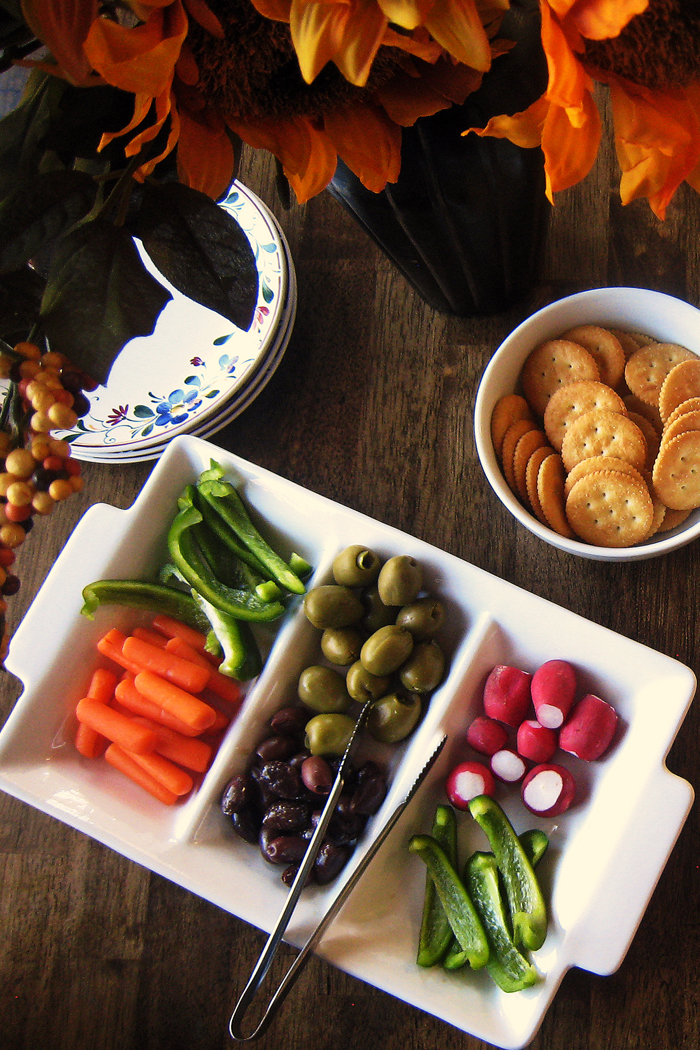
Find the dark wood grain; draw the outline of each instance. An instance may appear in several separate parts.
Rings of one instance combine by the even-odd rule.
[[[339,502],[427,540],[501,577],[690,665],[697,673],[698,545],[634,566],[607,565],[571,558],[531,537],[500,507],[479,469],[472,431],[472,411],[479,377],[499,341],[532,309],[572,291],[609,284],[645,285],[700,303],[700,199],[681,191],[662,225],[642,202],[621,208],[609,144],[587,182],[561,196],[553,215],[540,282],[531,298],[503,315],[473,320],[440,316],[422,302],[336,202],[326,195],[285,211],[276,198],[271,164],[249,155],[242,177],[277,213],[291,246],[299,283],[298,313],[291,342],[279,369],[254,404],[215,438],[221,446]],[[263,943],[263,934],[190,893],[6,795],[0,795],[0,1047],[4,1050],[208,1050],[231,1045],[225,1031],[230,1010]],[[534,1050],[694,1050],[700,1043],[697,961],[700,944],[700,828],[693,810],[624,962],[616,974],[605,978],[578,971],[568,973],[533,1045]],[[272,1030],[257,1044],[264,1050],[477,1050],[482,1043],[314,959]],[[18,622],[84,509],[98,501],[129,507],[152,465],[84,465],[84,492],[39,525],[18,559],[23,589],[12,601],[12,623]],[[692,782],[696,777],[700,721],[693,707],[670,753],[669,767]],[[0,684],[0,715],[7,717],[21,686],[7,673]]]

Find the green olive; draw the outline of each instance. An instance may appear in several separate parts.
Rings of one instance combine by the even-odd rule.
[[[363,587],[375,581],[381,568],[381,560],[375,552],[360,545],[351,545],[337,555],[333,562],[332,569],[333,575],[337,584],[353,587]]]
[[[306,594],[303,604],[305,613],[309,621],[316,627],[320,629],[345,627],[358,622],[365,611],[358,595],[350,588],[333,584],[315,586]]]
[[[298,697],[308,707],[318,712],[325,713],[333,713],[344,712],[352,705],[352,700],[347,691],[344,676],[334,669],[321,665],[313,665],[305,669],[300,676],[298,683]]]
[[[427,596],[419,599],[412,603],[403,607],[396,618],[396,623],[409,629],[417,641],[432,638],[441,627],[444,621],[444,606],[438,599]]]
[[[399,674],[402,685],[411,692],[423,694],[430,692],[437,687],[443,676],[445,663],[444,655],[439,645],[433,640],[425,640],[419,642],[415,645],[411,654],[399,670]]]
[[[396,615],[396,609],[385,605],[380,598],[377,585],[366,588],[362,593],[363,612],[362,625],[370,634],[383,626],[394,623]]]
[[[367,723],[368,732],[378,741],[385,743],[396,743],[408,737],[415,727],[419,720],[422,708],[420,696],[415,695],[401,696],[397,693],[393,693],[382,698],[375,703],[370,710]]]
[[[403,606],[414,602],[420,592],[422,585],[422,569],[415,559],[406,555],[398,555],[391,558],[382,566],[377,583],[379,594],[385,605],[394,606]]]
[[[305,745],[312,755],[342,755],[346,749],[355,725],[354,721],[349,715],[334,713],[323,713],[312,717],[306,725],[305,730]]]
[[[371,674],[363,665],[360,659],[348,668],[346,679],[346,687],[351,698],[356,701],[363,703],[370,699],[377,700],[388,692],[390,685],[390,677]]]
[[[353,626],[339,628],[326,628],[321,637],[321,647],[323,654],[330,663],[340,666],[348,666],[358,659],[365,635]]]
[[[410,655],[413,648],[413,637],[407,629],[391,624],[380,628],[371,635],[363,644],[360,655],[360,659],[364,667],[373,675],[382,676],[390,675],[400,667]]]

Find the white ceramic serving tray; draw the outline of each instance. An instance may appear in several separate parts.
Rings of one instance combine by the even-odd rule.
[[[333,556],[348,543],[366,543],[383,556],[408,552],[423,564],[429,590],[444,599],[449,614],[442,639],[450,656],[449,672],[412,739],[393,753],[391,791],[343,875],[332,887],[307,889],[292,919],[287,939],[300,945],[315,926],[377,830],[401,798],[443,729],[450,739],[430,775],[321,942],[318,953],[342,969],[475,1036],[503,1048],[519,1048],[531,1041],[567,969],[576,966],[607,975],[621,964],[692,803],[692,786],[667,770],[664,759],[694,695],[695,677],[686,666],[513,586],[447,553],[297,486],[195,437],[179,436],[171,443],[132,507],[124,511],[101,504],[90,509],[78,525],[14,637],[6,666],[24,683],[24,690],[0,735],[0,788],[268,932],[283,906],[286,892],[277,869],[266,864],[255,848],[236,838],[218,808],[220,792],[232,773],[243,767],[270,713],[294,698],[297,673],[318,658],[318,635],[295,603],[281,624],[264,667],[196,795],[175,809],[159,805],[100,761],[85,760],[73,749],[74,709],[96,664],[95,640],[110,626],[135,622],[128,609],[101,609],[93,622],[80,616],[82,586],[101,577],[149,577],[164,556],[164,538],[179,492],[216,458],[242,487],[245,499],[269,524],[272,538],[288,554],[295,550],[316,566],[312,583],[328,580]],[[539,869],[552,914],[547,940],[534,959],[543,979],[535,988],[509,995],[496,988],[484,973],[421,970],[414,963],[425,876],[423,864],[405,848],[411,833],[429,830],[447,769],[463,755],[465,728],[478,710],[484,678],[495,663],[512,663],[529,670],[552,657],[568,659],[577,667],[583,689],[596,692],[617,707],[622,730],[609,756],[587,767],[572,758],[583,801],[558,819],[542,820],[525,813],[512,790],[498,796],[518,831],[539,825],[549,833],[552,844]],[[462,853],[486,845],[470,816],[460,814]],[[215,1003],[225,1025],[233,1003]]]

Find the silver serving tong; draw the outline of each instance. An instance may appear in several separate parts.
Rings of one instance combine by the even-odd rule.
[[[391,814],[367,850],[359,864],[318,925],[305,943],[271,998],[266,1010],[256,1028],[247,1036],[241,1032],[241,1023],[270,966],[286,930],[299,897],[315,859],[338,798],[344,785],[349,763],[359,741],[361,730],[369,714],[370,702],[363,707],[339,767],[334,784],[304,858],[289,892],[285,905],[251,974],[247,984],[234,1009],[229,1022],[229,1034],[237,1042],[254,1041],[265,1032],[315,947],[353,890],[368,866],[396,824],[440,754],[447,740],[445,735],[441,736],[425,764],[398,805]]]

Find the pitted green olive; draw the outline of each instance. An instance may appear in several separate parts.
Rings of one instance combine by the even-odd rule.
[[[326,628],[323,632],[321,638],[321,647],[323,654],[330,663],[340,666],[348,666],[358,659],[365,635],[354,627],[350,626],[341,628]]]
[[[412,557],[405,555],[399,555],[391,558],[382,566],[377,583],[379,594],[385,605],[394,606],[402,606],[412,603],[417,598],[422,586],[422,569],[418,562]]]
[[[364,609],[359,597],[356,592],[347,587],[333,584],[315,586],[306,594],[303,604],[305,613],[309,621],[316,627],[320,629],[345,627],[358,622],[363,615]]]
[[[305,669],[300,676],[298,684],[298,697],[308,707],[318,712],[325,713],[336,713],[346,711],[352,704],[352,700],[347,691],[344,676],[334,669],[321,665],[313,665]]]
[[[399,674],[402,685],[411,692],[423,694],[430,692],[437,687],[443,676],[445,663],[444,655],[439,645],[433,640],[426,640],[416,643],[408,660],[400,667]]]
[[[334,713],[321,713],[311,718],[305,728],[305,745],[312,755],[343,755],[355,726],[354,720],[349,715]]]
[[[377,586],[373,585],[364,589],[361,597],[363,608],[362,625],[370,634],[381,627],[395,623],[396,609],[385,605],[380,598]]]
[[[390,675],[400,667],[411,654],[413,647],[413,637],[407,629],[392,624],[380,628],[371,635],[363,644],[360,655],[360,659],[364,667],[372,674],[379,676]]]
[[[356,701],[363,703],[370,699],[377,700],[388,692],[390,685],[390,676],[378,676],[370,673],[363,665],[360,659],[349,667],[346,678],[346,687],[351,698]]]
[[[396,618],[396,623],[409,629],[417,641],[431,638],[438,632],[444,621],[444,606],[440,601],[428,596],[418,599],[412,603],[403,607]]]
[[[366,586],[375,581],[381,568],[381,560],[375,552],[361,545],[352,545],[339,553],[333,561],[332,570],[334,578],[337,584],[353,587],[361,587]]]
[[[389,744],[398,742],[408,737],[415,727],[420,717],[422,708],[420,696],[415,695],[401,696],[397,693],[393,693],[382,698],[375,703],[370,710],[367,723],[368,732],[378,741]]]

